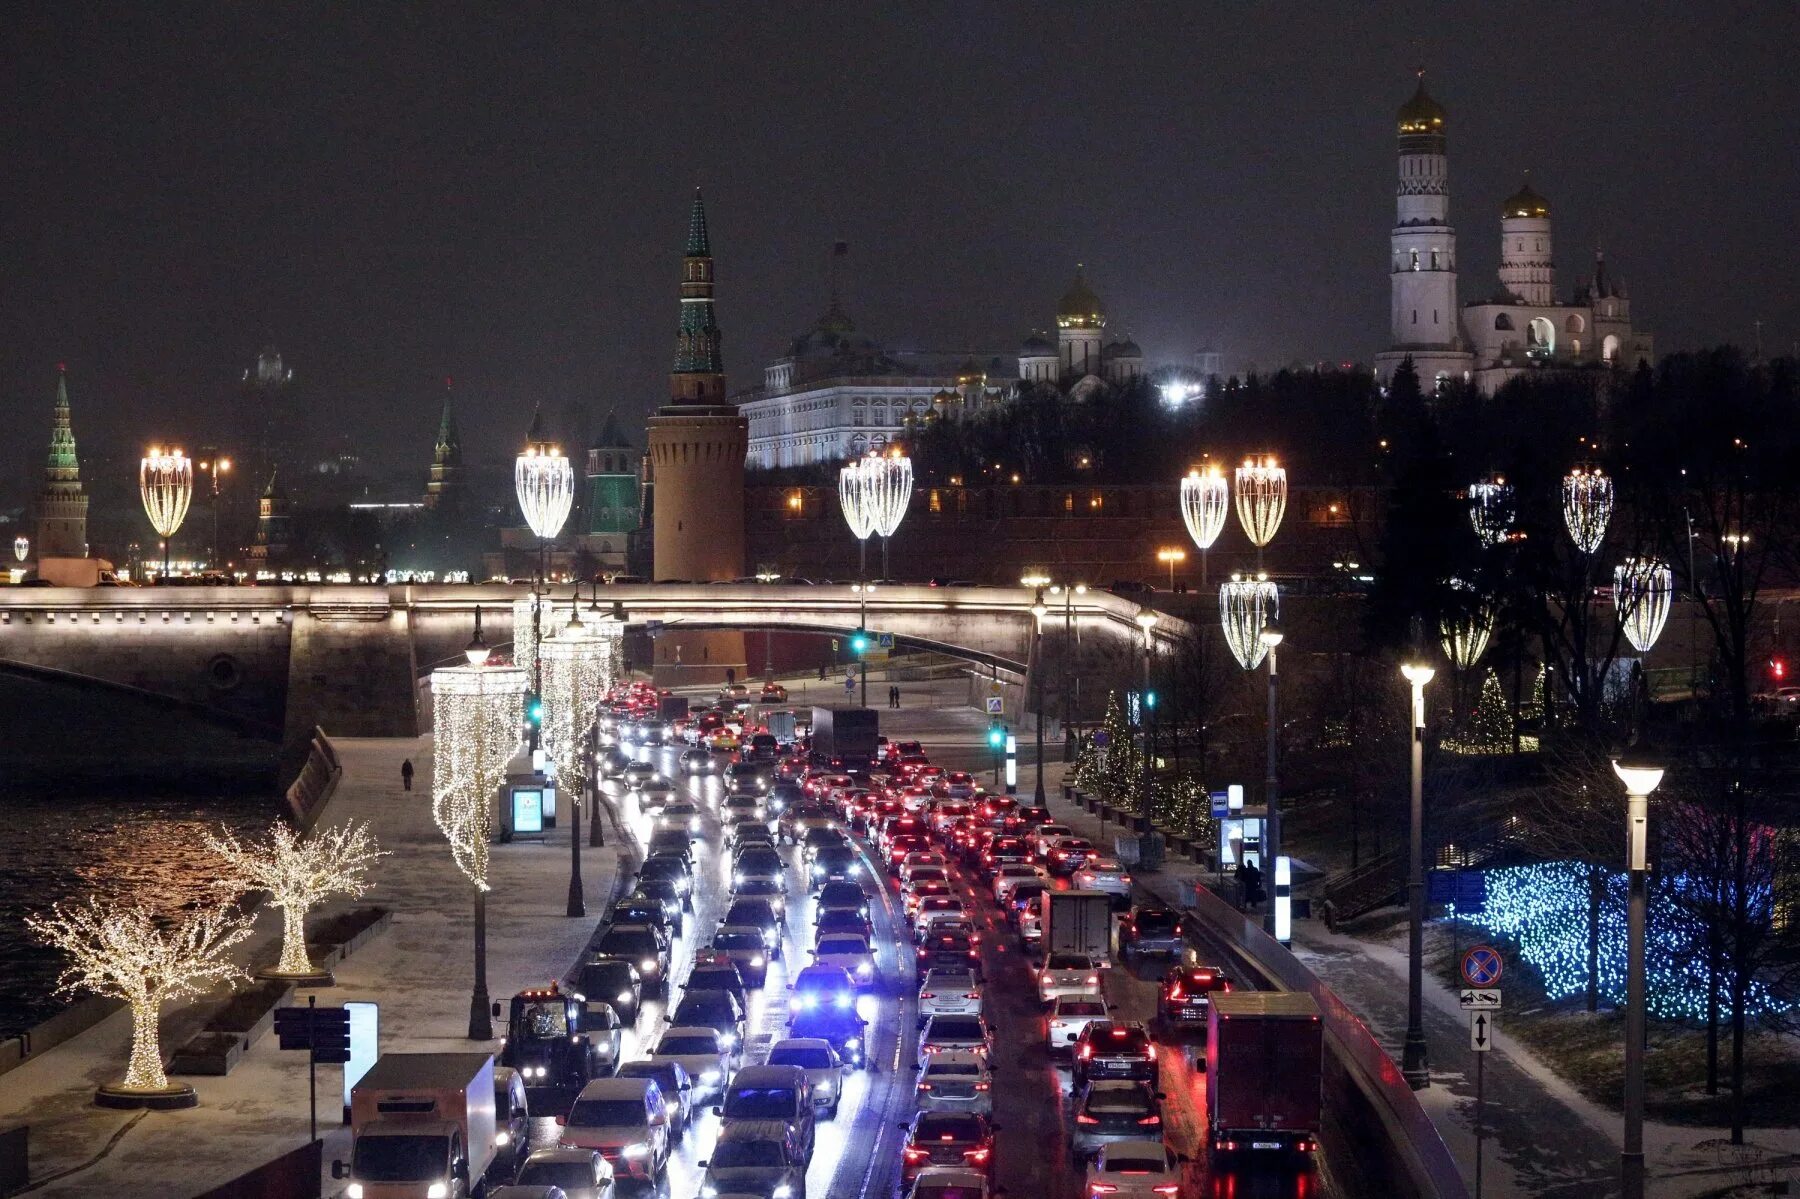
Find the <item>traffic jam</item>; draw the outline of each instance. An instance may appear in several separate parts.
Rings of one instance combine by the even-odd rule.
[[[931,756],[920,742],[878,736],[871,709],[792,711],[780,686],[728,688],[702,705],[633,683],[601,706],[598,776],[635,849],[630,872],[568,982],[513,997],[495,1088],[525,1091],[513,1155],[488,1176],[521,1187],[559,1186],[565,1196],[649,1193],[679,1197],[989,1199],[994,1195],[1112,1197],[1336,1194],[1320,1145],[1320,1026],[1308,998],[1255,992],[1199,950],[1182,914],[1147,895],[1119,863],[1041,808],[983,787],[973,744]],[[579,1067],[538,1062],[530,1046],[579,1044]],[[541,1189],[493,1194],[541,1199]]]

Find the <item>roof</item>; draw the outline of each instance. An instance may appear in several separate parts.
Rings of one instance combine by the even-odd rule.
[[[1398,129],[1401,134],[1421,134],[1442,133],[1445,127],[1446,113],[1442,106],[1429,95],[1425,88],[1422,70],[1414,96],[1400,107],[1397,116]]]
[[[1041,334],[1034,332],[1022,343],[1019,354],[1020,358],[1031,357],[1056,357],[1058,352],[1054,344]]]
[[[690,216],[690,226],[685,251],[687,257],[710,257],[710,243],[703,201],[700,188],[696,187],[694,193]]]
[[[1518,191],[1504,201],[1502,207],[1502,217],[1513,217],[1548,218],[1550,214],[1548,202],[1532,188],[1528,181],[1521,185]]]
[[[601,449],[632,449],[631,443],[624,435],[619,425],[615,410],[609,410],[599,433],[594,440],[590,448]]]
[[[1110,343],[1103,348],[1102,353],[1103,358],[1133,357],[1140,358],[1144,356],[1141,348],[1133,340],[1127,339]]]
[[[1213,994],[1212,1008],[1222,1016],[1262,1016],[1319,1018],[1319,1007],[1309,994],[1295,992],[1233,991]]]
[[[407,1090],[440,1087],[462,1087],[473,1081],[482,1070],[491,1066],[493,1055],[483,1052],[459,1053],[383,1053],[356,1085],[371,1090]]]
[[[1091,321],[1095,323],[1104,323],[1100,298],[1087,286],[1082,266],[1078,264],[1074,281],[1059,302],[1058,311],[1059,318]]]
[[[799,1066],[762,1064],[741,1067],[732,1074],[731,1082],[733,1086],[749,1086],[778,1084],[803,1085],[805,1072]],[[829,1045],[824,1039],[809,1039],[813,1045]]]

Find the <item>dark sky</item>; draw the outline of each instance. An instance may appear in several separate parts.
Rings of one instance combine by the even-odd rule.
[[[22,468],[0,495],[36,487],[56,362],[69,362],[82,447],[126,455],[152,436],[198,445],[226,416],[234,381],[265,339],[278,344],[304,387],[311,439],[344,438],[399,466],[427,463],[442,377],[454,375],[470,454],[513,453],[535,400],[640,414],[666,395],[688,192],[700,183],[709,197],[728,370],[740,387],[823,308],[826,253],[834,238],[851,243],[846,298],[860,325],[896,346],[1004,348],[1045,324],[1079,259],[1118,329],[1134,335],[1155,364],[1214,341],[1230,366],[1370,357],[1386,337],[1385,239],[1393,216],[1393,115],[1420,64],[1450,115],[1451,176],[1465,299],[1493,285],[1498,206],[1526,169],[1553,206],[1560,288],[1568,290],[1600,240],[1662,350],[1750,338],[1760,316],[1771,350],[1800,338],[1797,9],[1789,4],[1188,3],[779,5],[15,5],[5,21],[0,149],[0,434]]]

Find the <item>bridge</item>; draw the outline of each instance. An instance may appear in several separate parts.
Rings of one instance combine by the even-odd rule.
[[[316,725],[347,736],[414,736],[430,718],[418,702],[420,681],[435,667],[460,661],[480,607],[486,640],[504,649],[511,635],[512,607],[530,588],[511,584],[462,585],[95,588],[15,588],[0,592],[0,673],[124,694],[221,721],[287,746],[305,742]],[[862,597],[846,586],[645,584],[599,587],[599,605],[626,618],[628,634],[654,628],[769,630],[846,635],[864,622],[871,631],[893,634],[896,650],[930,651],[966,660],[1003,681],[1008,714],[1018,713],[1025,683],[1035,668],[1045,670],[1046,709],[1059,711],[1059,679],[1075,673],[1130,678],[1144,642],[1138,604],[1098,590],[1051,604],[1034,662],[1033,591],[1026,588],[883,586]],[[1150,640],[1163,648],[1190,631],[1186,622],[1160,614]],[[84,705],[71,704],[65,719],[78,729]],[[565,605],[572,591],[562,587],[553,598]]]

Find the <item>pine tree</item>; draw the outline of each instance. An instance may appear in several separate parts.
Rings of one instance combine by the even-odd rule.
[[[1083,745],[1077,760],[1075,771],[1075,786],[1112,806],[1135,809],[1140,782],[1141,762],[1133,739],[1134,730],[1127,718],[1118,694],[1110,693],[1103,725],[1108,744],[1102,750],[1091,736]]]
[[[1453,752],[1465,754],[1492,754],[1509,752],[1512,747],[1512,723],[1510,710],[1498,679],[1493,670],[1485,672],[1479,697],[1467,720],[1454,736],[1445,739],[1444,746]]]

